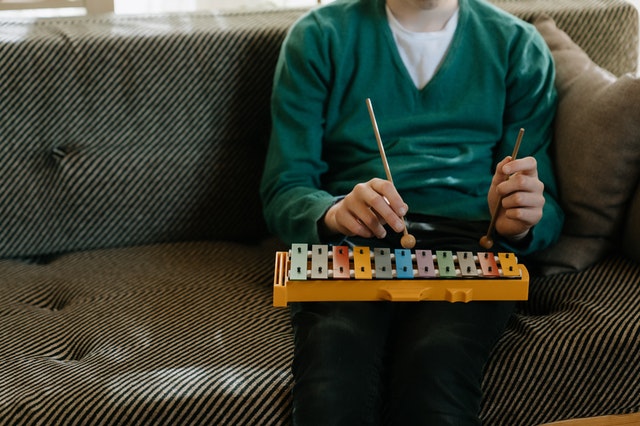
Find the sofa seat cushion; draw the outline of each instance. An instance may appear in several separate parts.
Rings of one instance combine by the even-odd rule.
[[[272,287],[276,245],[269,243],[251,246],[220,242],[195,242],[92,251],[65,255],[40,263],[0,260],[0,424],[15,425],[45,424],[192,425],[288,425],[291,408],[291,359],[293,348],[288,309],[272,307]],[[615,256],[582,272],[532,279],[529,303],[521,303],[487,366],[484,385],[486,395],[482,415],[486,425],[525,426],[574,417],[627,413],[640,410],[640,305],[640,265]]]
[[[640,265],[621,256],[611,256],[578,273],[568,273],[533,278],[530,284],[529,302],[520,303],[505,333],[495,349],[485,374],[485,402],[484,413],[486,425],[533,425],[565,419],[640,412],[640,304]]]
[[[289,416],[289,366],[292,350],[287,310],[272,308],[270,297],[272,283],[273,251],[264,247],[219,243],[190,243],[97,251],[63,256],[43,265],[6,261],[0,262],[0,416],[8,424],[109,424],[277,424]]]

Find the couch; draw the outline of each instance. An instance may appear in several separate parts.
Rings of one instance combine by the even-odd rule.
[[[277,425],[290,423],[292,338],[287,309],[271,306],[275,251],[284,247],[266,231],[257,190],[269,132],[269,99],[274,65],[282,38],[303,10],[279,9],[256,12],[207,12],[149,15],[4,20],[0,24],[0,425]],[[564,419],[640,412],[640,82],[634,73],[638,63],[638,12],[625,0],[496,0],[496,5],[537,25],[552,49],[558,68],[559,105],[553,150],[566,222],[559,244],[533,258],[523,260],[532,273],[529,301],[520,302],[485,371],[482,417],[486,425],[524,426]]]

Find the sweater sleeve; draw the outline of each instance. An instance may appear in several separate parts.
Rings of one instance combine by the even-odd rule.
[[[523,255],[527,255],[545,248],[557,241],[561,231],[564,219],[564,214],[558,202],[558,194],[549,149],[553,135],[553,125],[557,104],[557,93],[555,89],[555,70],[552,57],[544,41],[532,27],[528,26],[522,34],[522,38],[516,41],[510,55],[512,64],[507,79],[507,99],[503,139],[497,152],[496,162],[511,154],[520,128],[525,128],[525,133],[518,157],[533,156],[537,162],[539,179],[545,184],[544,196],[545,202],[541,221],[532,228],[526,244],[510,244],[504,241],[504,245]]]
[[[324,130],[323,114],[330,85],[330,67],[325,38],[314,15],[310,13],[301,18],[291,29],[283,43],[275,72],[271,104],[272,112],[272,130],[260,189],[265,219],[270,231],[286,243],[319,241],[317,223],[336,198],[321,188],[322,174],[329,168],[321,156]]]

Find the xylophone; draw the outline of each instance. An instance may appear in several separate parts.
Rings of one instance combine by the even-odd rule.
[[[526,267],[519,263],[514,253],[502,253],[436,250],[375,248],[319,245],[293,244],[289,251],[276,252],[273,305],[283,307],[290,302],[313,301],[411,301],[444,300],[452,302],[468,302],[474,300],[527,300],[529,277]]]

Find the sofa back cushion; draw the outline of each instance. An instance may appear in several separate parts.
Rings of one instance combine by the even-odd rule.
[[[529,22],[533,22],[539,15],[544,14],[551,18],[597,65],[618,76],[635,71],[638,66],[638,44],[639,40],[638,23],[638,11],[632,0],[491,0],[497,5]]]
[[[249,13],[198,13],[140,16],[110,16],[0,22],[0,258],[177,241],[215,239],[254,241],[266,234],[258,191],[270,124],[269,104],[273,72],[282,38],[303,10],[280,10]],[[549,13],[584,47],[599,65],[619,75],[636,68],[638,56],[638,22],[634,7],[624,0],[607,0],[607,8],[598,0],[493,0],[495,4],[527,20],[541,12]]]
[[[0,24],[0,223],[0,257],[27,256],[79,250],[183,240],[221,239],[254,240],[266,234],[257,190],[270,128],[269,105],[273,70],[282,39],[299,11],[233,14],[204,13],[138,17],[70,18],[45,21],[31,20]]]

